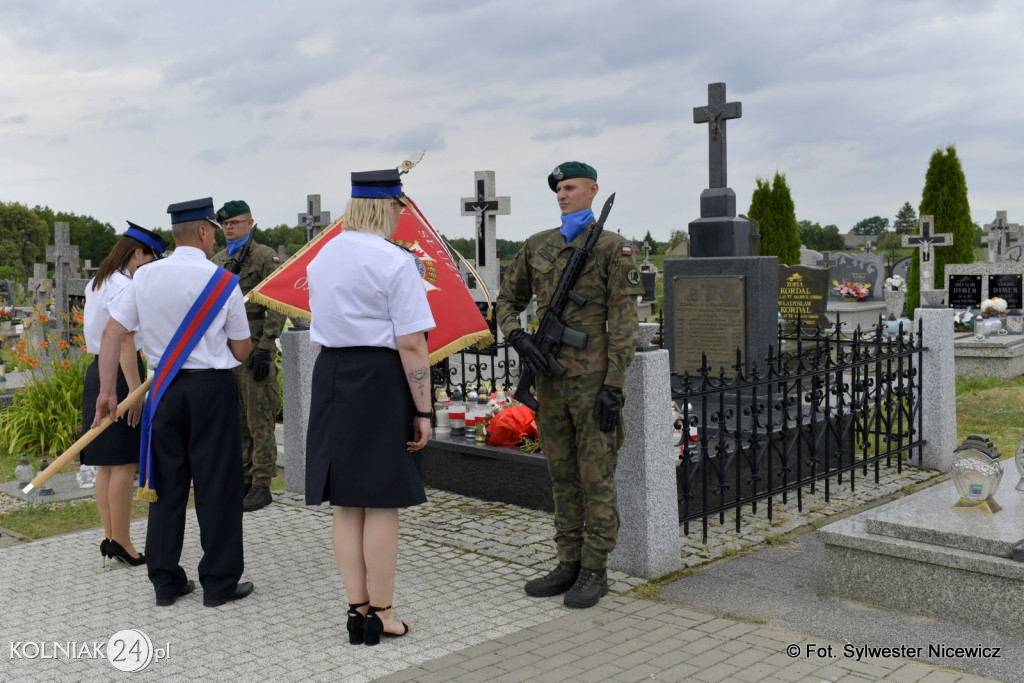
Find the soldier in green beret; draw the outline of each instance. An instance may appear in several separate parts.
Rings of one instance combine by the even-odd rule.
[[[556,358],[568,371],[558,379],[545,372],[546,362],[530,335],[521,328],[519,317],[533,296],[537,297],[537,315],[542,318],[574,248],[583,246],[586,228],[595,220],[591,206],[598,191],[597,171],[587,164],[573,160],[559,165],[548,177],[549,187],[555,192],[562,217],[562,226],[532,235],[507,268],[497,299],[498,325],[518,353],[521,364],[535,371],[538,406],[537,419],[541,448],[546,457],[553,488],[558,565],[551,573],[525,584],[525,593],[539,598],[565,593],[564,604],[570,607],[592,607],[607,593],[607,558],[615,545],[619,523],[615,481],[616,455],[624,436],[621,412],[624,378],[638,342],[638,296],[643,293],[630,242],[613,232],[603,230],[573,289],[586,300],[583,304],[569,302],[562,316],[563,325],[589,335],[585,349],[562,344]]]
[[[277,452],[275,428],[279,399],[276,363],[277,349],[276,343],[283,329],[285,315],[248,301],[245,306],[251,333],[252,352],[247,361],[233,370],[237,381],[242,432],[242,447],[245,488],[242,511],[249,512],[266,507],[272,500],[269,488],[276,471]],[[249,206],[244,200],[227,201],[217,212],[217,218],[224,232],[228,247],[213,256],[214,263],[239,275],[241,292],[246,294],[275,270],[281,262],[273,248],[254,242],[253,235],[255,227]]]

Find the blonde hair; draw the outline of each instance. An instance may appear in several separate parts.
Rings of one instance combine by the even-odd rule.
[[[396,200],[392,198],[364,198],[354,197],[349,199],[343,217],[343,229],[347,230],[375,234],[386,239],[391,237],[397,228],[397,222],[391,209],[391,202]]]

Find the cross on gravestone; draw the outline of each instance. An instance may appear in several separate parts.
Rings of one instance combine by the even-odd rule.
[[[510,215],[510,198],[506,196],[495,196],[495,171],[475,171],[474,177],[476,197],[461,198],[461,215],[476,217],[476,268],[492,293],[497,291],[500,281],[500,266],[496,254],[496,215]],[[474,292],[474,297],[483,297],[482,288],[477,288]]]
[[[307,212],[298,214],[298,224],[306,227],[307,231],[307,241],[311,240],[327,226],[331,223],[331,219],[330,212],[321,211],[321,200],[320,195],[316,194],[307,195]]]
[[[37,263],[33,265],[33,273],[32,277],[28,278],[28,287],[34,303],[40,303],[41,296],[49,293],[52,289],[53,284],[51,279],[48,276],[48,269],[46,264]]]
[[[953,245],[953,233],[933,233],[932,229],[935,217],[931,215],[922,215],[919,220],[920,234],[916,235],[902,235],[902,247],[920,248],[920,291],[934,290],[934,264],[931,258],[933,247]]]
[[[54,309],[59,327],[63,332],[68,329],[70,314],[68,299],[68,288],[73,276],[77,276],[79,253],[78,247],[70,244],[70,233],[69,224],[65,222],[55,222],[54,227],[54,244],[46,246],[46,260],[54,265]]]
[[[991,263],[1006,260],[1013,260],[1009,255],[1010,240],[1021,241],[1021,225],[1007,223],[1007,211],[996,211],[996,220],[983,226],[989,233],[981,239],[986,245],[986,261]]]
[[[644,256],[643,265],[651,265],[649,259],[649,255],[652,250],[652,248],[649,242],[645,241],[640,249],[644,252]]]
[[[697,124],[709,123],[709,188],[727,188],[726,137],[726,121],[742,117],[742,107],[740,102],[725,103],[725,83],[713,83],[708,85],[708,105],[693,108],[693,122]]]

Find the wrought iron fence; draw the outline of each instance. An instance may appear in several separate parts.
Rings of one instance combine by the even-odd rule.
[[[469,386],[478,388],[485,383],[492,391],[502,387],[508,393],[518,380],[519,374],[518,358],[507,342],[502,342],[480,349],[472,348],[452,355],[431,367],[433,388],[444,387],[450,396],[454,388],[458,386],[464,397]]]
[[[839,325],[833,332],[799,325],[789,333],[780,330],[778,342],[764,360],[745,372],[738,353],[736,364],[729,369],[702,367],[695,375],[672,375],[673,398],[680,407],[683,435],[695,428],[697,437],[683,437],[677,469],[679,519],[688,534],[692,523],[700,518],[703,537],[707,538],[708,519],[716,514],[724,525],[727,511],[734,510],[736,529],[740,529],[743,509],[748,506],[753,514],[763,501],[770,520],[777,496],[785,503],[794,493],[801,511],[805,492],[814,494],[820,481],[827,502],[833,483],[854,489],[858,478],[872,475],[878,483],[881,462],[901,470],[904,459],[922,462],[920,382],[922,344],[920,327],[888,334],[882,323],[869,330],[844,334]]]

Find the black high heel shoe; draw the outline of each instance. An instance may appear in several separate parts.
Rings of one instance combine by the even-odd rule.
[[[391,610],[391,605],[385,607],[378,607],[370,606],[367,613],[364,628],[364,643],[369,646],[375,645],[379,644],[381,636],[390,637],[401,637],[405,635],[409,632],[409,626],[405,621],[401,621],[405,630],[400,634],[389,633],[383,630],[383,622],[376,613]]]
[[[349,643],[355,645],[362,644],[364,640],[365,616],[357,611],[357,608],[369,605],[369,601],[357,604],[349,604],[347,628],[349,635]]]
[[[130,566],[138,566],[144,564],[146,560],[144,554],[139,553],[138,557],[132,557],[118,542],[110,539],[107,548],[107,555],[112,561],[116,559]]]
[[[100,549],[102,561],[102,566],[105,568],[107,565],[107,554],[109,543],[109,539],[105,538],[100,542]]]

